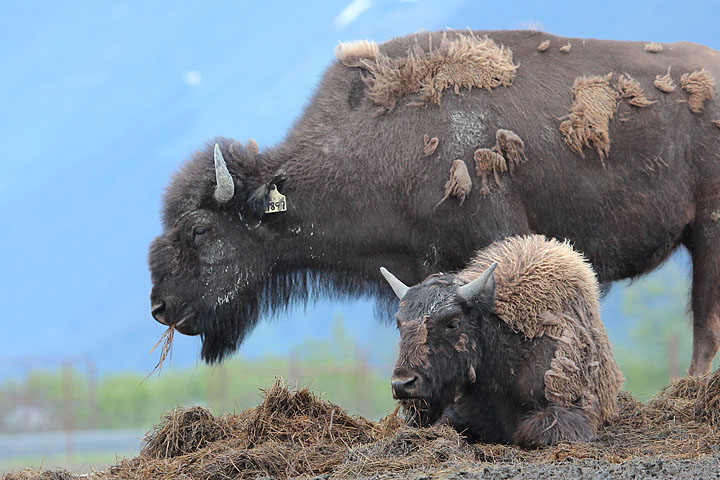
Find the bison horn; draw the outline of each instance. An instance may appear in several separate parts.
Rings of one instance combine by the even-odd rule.
[[[396,295],[399,299],[403,298],[409,289],[409,287],[407,286],[386,269],[384,267],[380,267],[380,272],[390,285]]]
[[[458,287],[458,294],[466,300],[471,301],[476,298],[481,291],[487,286],[489,282],[493,281],[493,272],[497,266],[497,262],[493,262],[480,276],[465,285]]]
[[[217,184],[214,193],[214,197],[217,202],[221,204],[224,204],[230,201],[234,195],[234,182],[232,177],[228,170],[227,166],[219,146],[216,142],[214,149],[214,159],[216,179]]]

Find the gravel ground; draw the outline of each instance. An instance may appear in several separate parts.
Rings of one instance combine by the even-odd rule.
[[[491,479],[563,480],[580,479],[586,480],[603,479],[656,479],[660,480],[711,479],[720,479],[720,453],[699,459],[691,460],[684,459],[640,458],[617,464],[605,461],[586,459],[581,460],[570,458],[558,463],[546,464],[480,465],[476,468],[453,471],[448,469],[431,473],[422,473],[393,475],[391,474],[369,478],[388,480],[432,480],[437,479],[460,480]]]

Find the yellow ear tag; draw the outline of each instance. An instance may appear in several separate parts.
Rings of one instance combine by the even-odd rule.
[[[268,195],[268,204],[265,210],[265,213],[274,213],[283,212],[287,210],[286,197],[280,193],[277,189],[276,185],[270,185],[270,191]]]

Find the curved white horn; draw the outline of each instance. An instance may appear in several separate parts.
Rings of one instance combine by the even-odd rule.
[[[497,266],[498,262],[493,262],[480,276],[465,285],[458,288],[458,294],[469,301],[473,300],[483,289],[492,278],[493,272]]]
[[[407,286],[386,269],[381,266],[380,271],[383,276],[390,285],[396,295],[399,299],[403,298],[409,289],[409,287]]]
[[[216,143],[214,147],[214,159],[216,179],[217,184],[214,193],[214,197],[217,202],[221,204],[229,202],[234,197],[234,182],[229,172],[223,156],[218,144]]]

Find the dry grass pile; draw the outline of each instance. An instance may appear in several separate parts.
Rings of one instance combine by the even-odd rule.
[[[421,475],[482,467],[485,462],[504,464],[558,462],[570,457],[598,459],[616,463],[639,457],[685,458],[692,459],[717,452],[720,441],[720,371],[707,376],[681,379],[670,384],[646,404],[635,401],[629,394],[621,392],[618,405],[618,415],[610,425],[599,428],[596,440],[590,443],[564,444],[539,450],[523,450],[514,446],[487,444],[468,445],[455,430],[447,428],[416,429],[406,426],[396,411],[377,423],[351,416],[332,403],[322,401],[307,390],[293,391],[278,381],[265,394],[265,399],[258,407],[236,414],[216,418],[202,408],[176,409],[167,414],[163,423],[148,433],[144,447],[138,457],[123,460],[108,470],[89,474],[90,479],[193,479],[214,480],[255,478],[261,476],[272,476],[279,479],[327,474],[335,478],[378,477],[399,472]],[[24,471],[3,476],[3,480],[67,480],[72,477],[67,471]]]
[[[43,471],[34,469],[25,469],[15,473],[10,473],[3,476],[3,480],[73,480],[74,476],[69,471],[61,469],[57,470],[47,470]]]
[[[163,423],[147,434],[145,445],[137,458],[123,460],[109,470],[90,474],[94,479],[158,479],[183,478],[222,479],[270,476],[281,478],[370,471],[398,471],[410,469],[418,465],[436,464],[458,459],[474,460],[473,449],[452,429],[412,429],[403,426],[403,422],[396,412],[377,423],[349,415],[334,404],[322,401],[308,390],[291,391],[279,380],[265,394],[263,402],[257,407],[238,414],[216,418],[201,407],[175,409],[167,414]]]

